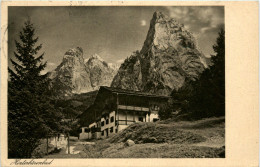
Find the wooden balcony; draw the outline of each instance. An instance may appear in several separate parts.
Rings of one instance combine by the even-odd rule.
[[[148,112],[149,110],[149,108],[144,107],[130,106],[122,105],[118,105],[118,109],[127,110],[139,111],[143,111]]]

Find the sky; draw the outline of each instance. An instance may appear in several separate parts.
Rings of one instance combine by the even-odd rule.
[[[71,48],[82,47],[85,60],[96,53],[102,57],[106,62],[111,63],[120,64],[136,50],[141,50],[146,37],[154,11],[160,11],[182,23],[196,37],[199,48],[207,57],[214,53],[212,47],[216,40],[220,28],[224,28],[224,7],[220,6],[207,6],[199,7],[185,6],[181,7],[177,6],[152,6],[140,7],[136,6],[120,7],[91,6],[87,7],[8,7],[8,55],[10,59],[14,57],[13,51],[16,51],[14,40],[19,40],[19,34],[25,22],[29,17],[35,28],[35,33],[39,38],[38,44],[42,44],[43,46],[39,54],[45,51],[44,61],[48,61],[45,72],[53,70],[60,64],[66,51]]]

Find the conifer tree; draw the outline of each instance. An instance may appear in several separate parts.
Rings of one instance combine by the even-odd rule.
[[[212,55],[212,66],[204,71],[198,81],[193,83],[194,87],[194,95],[191,97],[189,110],[193,112],[197,117],[201,117],[220,116],[225,115],[225,33],[223,29],[221,29],[215,45],[213,45],[213,49],[216,55]]]
[[[182,88],[178,90],[174,90],[171,95],[174,99],[178,101],[182,104],[180,108],[183,111],[179,114],[188,114],[190,118],[197,119],[205,117],[217,116],[221,116],[225,115],[225,33],[223,29],[221,29],[218,37],[215,44],[213,45],[213,49],[216,54],[211,57],[212,64],[209,68],[205,69],[198,80],[194,81],[188,80]]]
[[[44,53],[39,56],[36,56],[43,45],[36,45],[38,37],[34,38],[35,30],[30,21],[26,21],[22,30],[19,35],[20,41],[15,41],[17,52],[14,52],[15,60],[11,58],[11,61],[13,68],[8,68],[10,79],[8,83],[8,152],[9,158],[30,158],[32,153],[36,147],[40,144],[40,140],[59,128],[58,124],[60,117],[59,113],[55,112],[51,99],[50,83],[47,75],[41,75],[41,71],[43,71],[47,62],[42,63]]]

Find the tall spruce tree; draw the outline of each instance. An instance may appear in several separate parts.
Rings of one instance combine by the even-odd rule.
[[[204,71],[199,79],[193,83],[194,87],[194,93],[189,100],[190,102],[189,110],[194,112],[194,116],[201,118],[201,117],[220,116],[225,115],[225,33],[223,29],[221,29],[218,37],[215,44],[213,45],[213,49],[216,54],[212,56],[211,60],[213,65],[208,69]]]
[[[10,59],[14,69],[8,68],[10,79],[8,83],[8,154],[9,158],[30,158],[32,153],[36,147],[40,144],[40,140],[54,131],[58,131],[59,127],[58,123],[61,116],[55,110],[52,103],[51,98],[50,83],[47,75],[41,75],[41,71],[43,71],[46,66],[46,62],[42,64],[44,53],[37,57],[37,55],[42,46],[41,44],[37,46],[38,37],[34,38],[35,30],[30,21],[26,21],[22,30],[19,36],[21,42],[15,41],[17,52],[13,52],[16,60]]]

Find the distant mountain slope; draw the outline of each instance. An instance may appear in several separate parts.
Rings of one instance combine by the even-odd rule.
[[[137,90],[153,93],[169,95],[173,89],[178,89],[183,86],[186,80],[195,80],[204,69],[206,67],[202,62],[206,62],[205,57],[198,49],[194,37],[189,31],[185,29],[183,25],[172,19],[160,12],[155,12],[151,21],[149,30],[143,46],[140,52],[136,52],[124,61],[124,62],[120,67],[118,72],[110,86],[126,89]]]
[[[93,91],[93,89],[91,85],[90,74],[89,70],[86,67],[84,63],[83,56],[83,52],[82,48],[77,47],[69,50],[66,52],[61,63],[55,70],[50,73],[50,78],[52,79],[52,83],[54,90],[62,94],[68,95],[74,93]]]
[[[52,80],[52,85],[57,94],[62,95],[67,95],[83,93],[92,91],[97,90],[99,86],[106,86],[110,85],[118,69],[113,65],[109,65],[101,58],[96,54],[95,54],[84,62],[83,56],[83,52],[82,48],[78,47],[76,48],[70,49],[66,52],[64,56],[61,64],[53,71],[48,74]]]
[[[90,73],[90,77],[91,85],[94,90],[97,90],[101,85],[104,86],[110,86],[111,83],[118,69],[114,66],[110,65],[103,60],[99,55],[95,54],[94,54],[85,64]]]
[[[67,118],[71,118],[75,119],[85,111],[89,106],[93,104],[94,101],[98,91],[90,91],[92,92],[77,94],[73,94],[73,95],[66,98],[64,98],[56,100],[55,107],[61,109]],[[87,119],[86,117],[85,119]],[[70,117],[67,117],[68,116]]]

